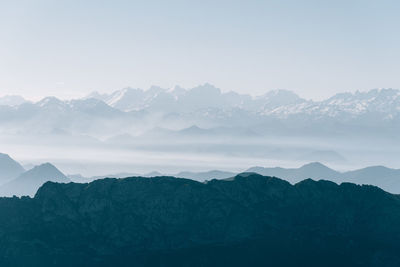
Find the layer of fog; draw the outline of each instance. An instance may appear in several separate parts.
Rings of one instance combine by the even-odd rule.
[[[85,176],[101,175],[124,172],[143,173],[154,171],[165,173],[176,173],[184,170],[193,171],[204,171],[216,169],[225,171],[240,172],[254,166],[279,167],[298,167],[303,164],[313,161],[318,161],[338,170],[348,170],[373,165],[383,165],[395,168],[400,167],[399,146],[393,145],[393,141],[379,139],[372,141],[368,139],[306,138],[293,138],[274,136],[252,137],[235,137],[223,136],[219,137],[199,136],[169,136],[161,135],[157,137],[142,138],[136,137],[122,138],[115,140],[99,140],[92,137],[84,136],[28,135],[0,135],[1,152],[9,154],[28,168],[44,162],[52,162],[63,172],[69,174],[79,173]]]

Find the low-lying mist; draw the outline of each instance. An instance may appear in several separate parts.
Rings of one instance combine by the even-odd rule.
[[[352,140],[296,138],[273,136],[242,136],[238,137],[226,136],[199,135],[171,136],[159,133],[159,135],[147,137],[119,136],[112,139],[101,140],[88,136],[46,135],[0,136],[2,143],[2,152],[11,155],[26,166],[32,166],[44,162],[51,162],[57,165],[64,173],[73,174],[77,173],[87,176],[103,175],[122,172],[145,173],[153,171],[159,171],[165,173],[172,173],[185,170],[192,171],[205,171],[215,169],[236,172],[243,171],[252,166],[285,167],[296,167],[309,162],[318,161],[341,170],[351,169],[371,165],[400,166],[400,159],[396,156],[400,152],[398,148],[383,140]]]

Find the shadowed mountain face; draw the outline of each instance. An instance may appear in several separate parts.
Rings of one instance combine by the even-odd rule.
[[[98,180],[88,184],[60,184],[49,182],[41,187],[34,198],[0,198],[0,266],[223,266],[398,266],[400,259],[398,252],[400,248],[400,198],[371,186],[359,186],[347,183],[340,186],[331,182],[306,180],[294,186],[280,179],[251,174],[237,176],[231,181],[215,180],[205,183],[171,177],[111,179]]]
[[[10,156],[6,154],[0,153],[0,184],[1,184],[10,180],[20,175],[21,174],[25,171],[23,167],[17,162],[10,157]]]

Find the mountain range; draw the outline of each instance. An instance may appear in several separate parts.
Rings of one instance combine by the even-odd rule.
[[[249,173],[236,176],[229,181],[215,180],[204,183],[171,177],[111,179],[103,179],[84,184],[47,182],[39,189],[34,198],[0,198],[0,266],[215,266],[398,266],[400,259],[398,252],[400,248],[400,198],[373,186],[360,186],[349,183],[337,184],[323,180],[315,181],[308,179],[294,185],[276,178]]]
[[[63,183],[73,182],[82,183],[87,183],[96,180],[106,178],[149,177],[170,176],[195,180],[201,182],[206,182],[214,179],[229,180],[239,173],[227,171],[215,170],[198,172],[190,171],[183,171],[176,173],[163,173],[155,171],[142,174],[138,173],[126,172],[98,176],[86,177],[79,174],[71,175],[65,175],[52,164],[46,163],[36,166],[29,170],[25,171],[19,163],[6,154],[0,154],[0,177],[4,177],[4,181],[0,188],[0,196],[17,196],[28,195],[33,196],[41,185],[48,181]],[[377,186],[391,193],[400,194],[400,169],[394,169],[381,166],[371,166],[360,169],[342,172],[330,168],[318,162],[312,162],[304,165],[298,168],[287,168],[277,167],[269,168],[256,166],[246,169],[241,173],[255,173],[267,176],[271,176],[281,178],[293,184],[309,178],[316,180],[329,180],[338,183],[347,182]]]
[[[319,101],[305,100],[289,90],[279,90],[271,91],[263,95],[254,97],[249,95],[232,92],[223,93],[221,90],[210,84],[205,84],[188,90],[178,86],[171,89],[164,89],[157,87],[152,87],[147,90],[128,88],[116,91],[110,94],[100,94],[96,92],[91,94],[86,98],[95,98],[103,101],[109,105],[120,110],[127,111],[148,109],[151,110],[159,110],[167,112],[172,112],[180,110],[186,112],[192,112],[196,110],[209,108],[228,109],[234,109],[236,108],[259,113],[281,117],[286,117],[291,115],[304,114],[320,116],[324,115],[330,117],[356,116],[369,113],[381,113],[387,115],[386,119],[392,119],[397,116],[400,110],[400,91],[396,89],[374,89],[367,92],[345,93],[339,93],[325,100]]]
[[[304,131],[303,123],[324,123],[329,126],[353,123],[353,128],[377,126],[390,124],[394,128],[400,118],[400,91],[396,89],[374,89],[367,92],[341,93],[321,101],[306,100],[288,90],[275,90],[260,96],[254,96],[232,92],[224,92],[210,84],[206,84],[190,89],[184,89],[180,87],[175,87],[171,89],[164,89],[154,86],[147,90],[128,88],[116,91],[110,94],[102,94],[95,92],[82,99],[63,101],[53,97],[47,97],[35,103],[29,102],[18,96],[7,96],[0,99],[0,125],[9,124],[14,121],[26,121],[43,122],[45,118],[52,128],[67,131],[89,132],[89,126],[96,128],[94,124],[100,120],[106,120],[110,123],[117,118],[126,122],[133,122],[139,120],[152,118],[153,127],[180,124],[180,128],[196,125],[203,128],[222,127],[237,127],[247,125],[255,126],[273,122],[278,126],[277,120],[292,123],[282,125],[274,131],[282,130],[286,128],[299,127]],[[58,123],[53,118],[63,118],[64,124]],[[87,126],[84,122],[89,119],[93,121]],[[37,125],[43,127],[42,123]]]
[[[400,169],[394,169],[382,166],[371,166],[355,170],[341,172],[330,168],[318,162],[313,162],[304,165],[298,168],[289,168],[275,167],[271,168],[259,167],[252,167],[241,173],[255,173],[267,176],[271,176],[280,178],[294,184],[306,179],[322,180],[329,180],[337,183],[348,182],[363,185],[372,185],[377,186],[389,192],[396,194],[400,194]],[[95,179],[108,177],[119,178],[134,176],[152,177],[166,175],[170,176],[190,179],[203,182],[212,180],[213,179],[223,179],[228,180],[240,173],[216,170],[209,171],[199,172],[184,171],[177,173],[163,174],[158,172],[154,172],[140,175],[140,174],[125,173],[121,174],[87,178],[87,182]]]
[[[273,167],[271,168],[255,166],[238,173],[226,171],[215,170],[199,172],[187,171],[182,171],[178,173],[168,173],[152,172],[144,174],[134,173],[126,173],[110,174],[101,176],[85,177],[78,175],[68,176],[73,182],[89,182],[97,179],[110,178],[121,178],[138,176],[145,177],[150,177],[167,176],[190,179],[202,182],[206,182],[215,179],[230,180],[238,174],[255,173],[266,176],[277,177],[294,184],[307,179],[321,180],[328,180],[338,183],[349,182],[361,185],[373,185],[381,188],[388,192],[396,194],[400,194],[400,169],[394,169],[382,166],[371,166],[355,170],[341,172],[330,168],[318,162],[313,162],[304,165],[298,168],[291,168]]]
[[[80,166],[90,166],[90,175],[99,175],[98,168],[103,166],[102,159],[109,158],[121,159],[144,157],[140,165],[152,165],[141,172],[150,172],[157,166],[180,171],[174,162],[187,161],[188,171],[193,171],[201,161],[203,169],[217,169],[221,164],[214,164],[210,159],[214,157],[224,160],[223,165],[238,165],[230,162],[242,162],[238,168],[245,168],[252,164],[275,161],[289,164],[317,161],[343,168],[355,166],[382,165],[399,166],[400,140],[397,135],[400,130],[400,91],[395,89],[374,89],[367,92],[341,93],[324,100],[316,101],[305,99],[288,90],[275,90],[259,96],[254,96],[232,92],[224,92],[209,83],[189,89],[178,87],[165,89],[153,86],[147,90],[127,88],[108,94],[95,92],[83,98],[71,100],[61,100],[50,96],[36,102],[30,102],[16,96],[0,98],[0,140],[3,152],[27,154],[21,150],[27,149],[43,151],[41,157],[49,161],[53,158],[58,158],[64,163],[61,167],[69,172],[84,172]],[[111,165],[104,173],[120,171],[123,167]],[[168,161],[158,155],[174,155],[175,161]],[[81,155],[80,160],[71,155]],[[124,167],[132,162],[124,162]],[[91,156],[100,154],[99,158]]]
[[[250,168],[245,172],[254,172],[262,175],[279,177],[292,183],[296,183],[308,178],[315,179],[323,179],[333,181],[337,183],[346,182],[350,182],[358,184],[368,184],[377,186],[391,193],[400,194],[400,169],[393,169],[382,166],[370,166],[365,168],[343,172],[336,171],[318,162],[314,162],[305,165],[299,168],[282,168],[278,167],[274,168],[254,167]]]

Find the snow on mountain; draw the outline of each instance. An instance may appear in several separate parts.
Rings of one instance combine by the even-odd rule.
[[[398,115],[400,110],[400,90],[392,89],[374,89],[367,92],[344,93],[340,93],[322,101],[300,101],[282,105],[278,105],[275,109],[272,105],[265,105],[270,108],[262,111],[263,115],[276,116],[282,118],[292,115],[296,115],[300,114],[312,116],[337,117],[349,116],[353,118],[362,115],[373,113],[384,115],[383,118],[388,119]]]
[[[76,135],[87,134],[100,133],[99,129],[103,131],[114,131],[120,127],[129,123],[128,114],[112,107],[100,100],[93,98],[88,98],[72,100],[61,100],[55,97],[47,97],[35,103],[26,102],[18,106],[0,106],[0,132],[25,135],[30,134],[52,134],[55,130],[63,132],[69,132]]]
[[[222,109],[235,107],[248,108],[251,104],[251,96],[247,95],[241,95],[234,92],[222,93],[220,89],[208,83],[189,89],[187,89],[177,86],[171,89],[164,89],[159,87],[153,86],[147,90],[128,88],[116,91],[108,95],[100,94],[96,92],[92,93],[87,97],[93,97],[106,102],[109,105],[123,111],[129,111],[145,109],[168,112],[189,112],[201,109],[213,107]]]
[[[68,106],[67,102],[61,100],[55,97],[47,97],[37,102],[35,105],[43,109],[45,109],[53,111],[65,111]]]
[[[125,88],[116,91],[110,94],[101,94],[97,92],[92,93],[86,98],[95,98],[103,101],[108,104],[108,105],[123,111],[141,110],[149,106],[149,102],[150,102],[162,92],[166,92],[168,90],[153,86],[149,89],[145,90],[134,88]]]
[[[222,92],[219,88],[207,83],[190,89],[185,89],[178,86],[168,89],[153,86],[147,90],[135,88],[125,88],[109,94],[94,92],[82,99],[64,101],[51,96],[34,103],[35,108],[51,112],[92,111],[99,108],[99,114],[112,113],[116,114],[116,110],[126,112],[146,110],[150,112],[177,113],[184,113],[203,112],[207,110],[218,112],[217,109],[223,111],[224,115],[229,116],[235,108],[261,116],[275,117],[280,119],[299,115],[317,118],[323,117],[332,118],[353,118],[374,113],[387,120],[395,118],[400,112],[400,90],[394,89],[374,89],[366,92],[340,93],[321,101],[305,100],[289,90],[274,90],[260,96],[253,96],[231,92]],[[26,110],[34,107],[25,105],[26,101],[21,96],[6,96],[0,98],[0,105],[18,107],[23,106]]]
[[[263,110],[272,110],[276,108],[291,105],[295,105],[302,104],[306,102],[306,100],[301,98],[296,94],[290,91],[286,90],[283,90],[279,89],[281,90],[276,90],[270,91],[267,93],[261,96],[255,97],[254,102],[255,102],[262,107],[259,107]]]
[[[263,131],[272,131],[279,132],[303,129],[310,132],[318,131],[322,129],[326,132],[337,129],[337,124],[346,124],[356,127],[360,126],[376,127],[385,123],[392,123],[394,131],[399,128],[395,122],[400,119],[400,91],[395,89],[375,89],[365,92],[341,93],[321,101],[305,100],[289,90],[275,90],[257,97],[233,92],[222,92],[219,88],[207,83],[191,89],[185,89],[178,86],[171,89],[165,89],[153,86],[147,90],[131,88],[125,88],[109,94],[102,94],[95,92],[84,98],[64,101],[53,97],[47,97],[35,103],[25,102],[17,106],[0,106],[0,130],[12,132],[14,128],[19,132],[52,132],[56,129],[76,134],[86,134],[98,137],[106,137],[126,133],[137,134],[158,127],[178,130],[194,125],[203,128],[226,127],[257,127]],[[322,124],[312,126],[313,122]]]
[[[345,116],[353,118],[364,114],[373,113],[385,114],[384,118],[389,119],[394,117],[400,112],[400,91],[395,89],[375,89],[365,92],[345,93],[339,93],[325,100],[319,101],[305,100],[289,90],[273,90],[263,95],[254,97],[249,95],[234,93],[236,92],[224,92],[210,84],[206,84],[190,89],[185,89],[178,86],[168,90],[157,87],[153,87],[148,90],[126,88],[115,92],[106,96],[96,93],[92,93],[91,96],[104,101],[109,105],[122,111],[143,110],[145,109],[150,110],[162,111],[166,113],[171,112],[182,112],[187,113],[215,108],[227,111],[237,108],[264,116],[270,116],[280,118],[286,118],[290,116],[302,114],[308,116],[338,118]]]

